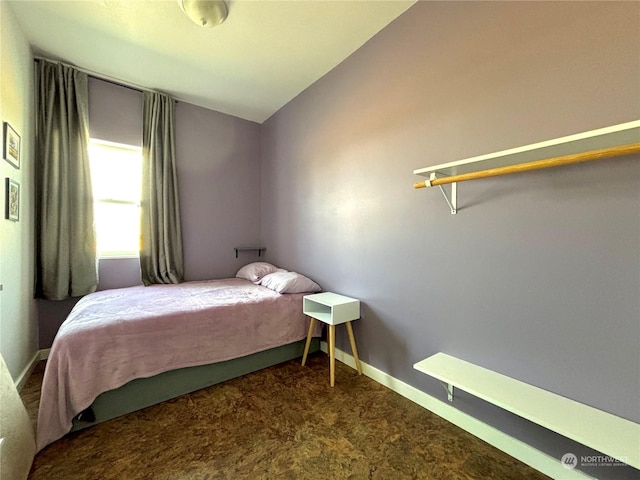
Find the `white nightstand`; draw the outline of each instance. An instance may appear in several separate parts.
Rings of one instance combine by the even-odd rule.
[[[339,324],[345,323],[357,369],[359,375],[362,375],[362,371],[358,355],[351,322],[360,318],[360,304],[359,300],[329,292],[303,296],[303,313],[310,317],[310,325],[301,365],[305,365],[315,323],[316,319],[328,324],[328,344],[330,360],[330,385],[333,387],[335,383],[335,326]]]

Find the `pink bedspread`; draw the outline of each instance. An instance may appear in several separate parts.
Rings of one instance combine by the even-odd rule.
[[[38,451],[61,437],[71,429],[73,418],[92,404],[99,394],[117,388],[134,379],[152,376],[169,370],[218,362],[247,355],[306,338],[308,321],[302,313],[302,294],[280,294],[242,279],[235,278],[170,285],[143,286],[95,292],[80,300],[60,328],[51,348],[43,381],[37,432]]]

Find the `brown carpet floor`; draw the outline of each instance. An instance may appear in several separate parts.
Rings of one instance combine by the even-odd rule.
[[[29,480],[109,480],[199,480],[232,479],[352,480],[369,479],[393,480],[408,479],[479,479],[504,480],[543,479],[547,477],[368,378],[337,361],[335,388],[329,387],[328,359],[323,353],[309,358],[307,367],[301,367],[298,361],[292,361],[174,399],[69,435],[47,447],[36,456]],[[36,417],[43,371],[41,363],[22,390],[22,396],[32,418]]]

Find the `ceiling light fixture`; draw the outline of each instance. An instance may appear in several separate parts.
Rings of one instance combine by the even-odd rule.
[[[206,27],[213,27],[222,23],[227,18],[228,12],[227,6],[224,0],[177,0],[181,8],[187,17],[199,26]]]

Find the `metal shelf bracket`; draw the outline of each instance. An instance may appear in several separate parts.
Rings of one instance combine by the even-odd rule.
[[[450,195],[448,196],[446,191],[442,185],[438,185],[438,186],[448,205],[451,211],[451,214],[457,214],[457,182],[450,183]],[[431,172],[429,181],[437,180],[437,172]],[[440,174],[440,176],[448,176],[446,175]]]
[[[238,258],[238,255],[239,251],[257,251],[257,257],[261,257],[262,252],[266,250],[266,247],[256,246],[258,247],[249,246],[243,247],[245,246],[241,247],[234,247],[235,253],[235,257]]]
[[[451,384],[445,383],[447,382],[440,381],[441,384],[447,393],[447,397],[449,402],[453,402],[454,396],[454,386]]]

